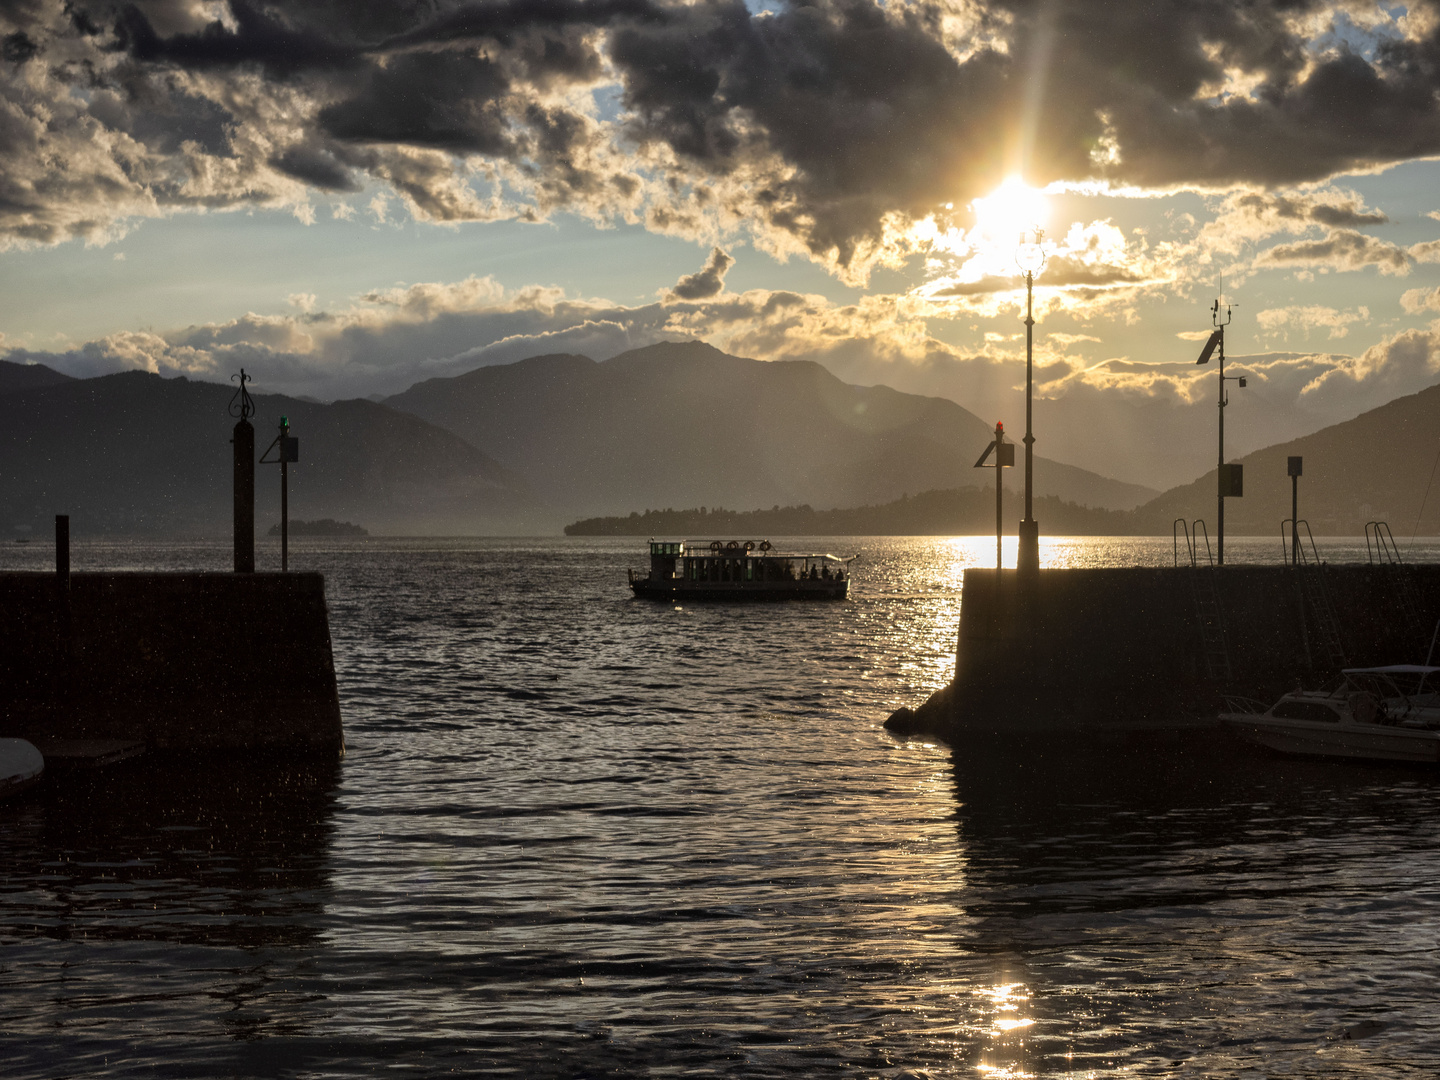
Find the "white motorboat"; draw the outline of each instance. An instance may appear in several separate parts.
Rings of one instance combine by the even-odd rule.
[[[1269,707],[1251,699],[1227,697],[1227,710],[1220,714],[1221,723],[1249,741],[1289,754],[1432,764],[1440,761],[1440,666],[1392,665],[1380,667],[1345,669],[1341,683],[1332,690],[1310,691],[1300,689],[1287,693]]]
[[[37,782],[44,770],[44,759],[38,749],[28,741],[17,738],[0,738],[0,799],[13,795]]]

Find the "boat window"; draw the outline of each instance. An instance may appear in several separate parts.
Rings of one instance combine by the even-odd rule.
[[[1336,710],[1320,702],[1292,700],[1282,700],[1274,706],[1270,714],[1276,718],[1338,723],[1341,717]]]

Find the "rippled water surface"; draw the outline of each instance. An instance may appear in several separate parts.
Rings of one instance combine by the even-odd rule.
[[[349,753],[340,764],[247,768],[139,760],[0,803],[0,1074],[19,1076],[964,1076],[1433,1076],[1440,1072],[1440,792],[1429,773],[1265,758],[1214,740],[957,748],[891,739],[880,721],[949,680],[964,564],[994,560],[993,540],[816,540],[817,548],[863,554],[847,603],[672,607],[631,600],[623,576],[644,548],[630,540],[300,542],[293,565],[325,572]],[[75,568],[225,568],[220,545],[78,544]],[[1170,562],[1171,541],[1047,540],[1046,559],[1071,565]],[[0,552],[0,566],[43,568],[51,553],[37,545]],[[1279,542],[1239,542],[1230,557],[1278,562]]]

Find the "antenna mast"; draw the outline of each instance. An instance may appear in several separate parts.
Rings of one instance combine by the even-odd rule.
[[[1225,388],[1224,364],[1225,360],[1224,329],[1232,320],[1231,305],[1223,303],[1223,274],[1220,280],[1220,294],[1212,305],[1212,323],[1218,336],[1218,413],[1217,512],[1217,565],[1224,566],[1224,525],[1225,499],[1227,491],[1224,449],[1224,429],[1225,409],[1228,404]]]
[[[1228,404],[1225,384],[1227,380],[1237,381],[1242,389],[1247,384],[1244,376],[1227,376],[1224,372],[1224,332],[1232,317],[1232,305],[1225,301],[1223,294],[1223,278],[1222,274],[1220,293],[1211,308],[1213,330],[1196,364],[1205,365],[1218,348],[1219,362],[1218,397],[1219,418],[1218,423],[1217,503],[1217,565],[1224,566],[1224,521],[1225,501],[1226,497],[1239,497],[1243,495],[1242,465],[1226,465],[1224,450],[1224,411]]]

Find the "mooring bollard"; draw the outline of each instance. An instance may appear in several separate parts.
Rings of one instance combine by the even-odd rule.
[[[56,573],[59,586],[68,591],[70,584],[69,518],[68,515],[55,515],[55,545]]]

